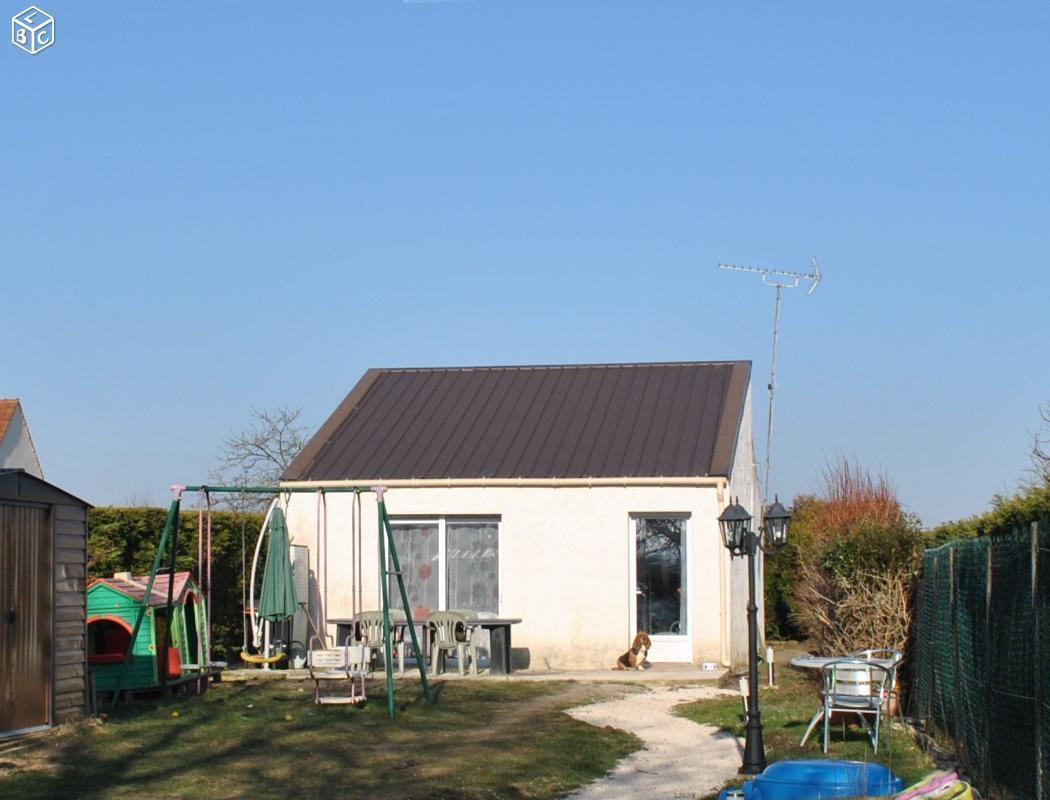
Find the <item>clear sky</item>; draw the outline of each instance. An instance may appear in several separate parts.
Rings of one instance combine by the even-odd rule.
[[[494,0],[467,2],[155,3],[40,0],[57,21],[55,45],[34,56],[0,44],[4,352],[0,396],[21,396],[48,479],[96,504],[167,498],[168,483],[204,481],[225,434],[246,424],[250,407],[300,406],[311,430],[321,423],[367,367],[582,362],[749,359],[754,362],[755,431],[764,430],[773,294],[755,277],[718,271],[720,260],[807,271],[811,254],[819,257],[826,278],[814,294],[785,293],[772,484],[782,497],[814,489],[826,460],[845,453],[890,476],[906,504],[929,524],[974,513],[1022,479],[1040,404],[1050,399],[1047,286],[1050,245],[1050,4],[1043,2],[653,2]]]

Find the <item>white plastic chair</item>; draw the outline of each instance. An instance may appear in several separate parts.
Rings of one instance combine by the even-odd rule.
[[[800,748],[805,743],[818,722],[823,718],[823,753],[828,752],[830,724],[833,714],[855,714],[863,725],[877,754],[882,710],[887,700],[890,675],[890,668],[859,658],[843,658],[828,663],[822,667],[822,706],[811,720],[800,743]],[[873,724],[869,723],[868,717],[873,717]]]

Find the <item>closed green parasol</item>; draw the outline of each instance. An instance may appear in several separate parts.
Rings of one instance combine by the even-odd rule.
[[[259,617],[272,622],[280,622],[291,618],[297,610],[297,604],[293,578],[288,534],[283,511],[278,507],[274,507],[269,523],[267,553],[262,585],[259,609]]]

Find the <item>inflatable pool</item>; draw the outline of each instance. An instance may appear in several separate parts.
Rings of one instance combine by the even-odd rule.
[[[778,761],[738,789],[723,790],[718,800],[733,800],[738,797],[747,800],[823,800],[830,798],[888,797],[904,789],[904,782],[882,765],[871,763],[835,760]]]

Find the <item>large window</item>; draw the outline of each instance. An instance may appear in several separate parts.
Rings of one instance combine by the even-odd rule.
[[[431,520],[396,521],[391,525],[412,613],[459,609],[499,614],[499,522],[491,519],[438,518]],[[392,607],[402,608],[402,604],[395,579],[392,575],[389,586]]]

